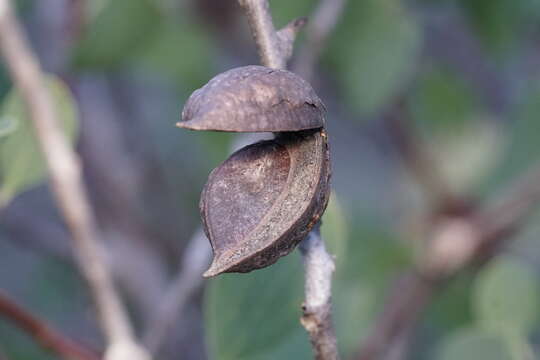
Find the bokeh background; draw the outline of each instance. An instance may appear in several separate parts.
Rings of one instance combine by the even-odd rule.
[[[335,324],[342,354],[348,356],[366,339],[390,298],[399,301],[400,293],[389,290],[413,266],[426,240],[423,231],[434,204],[404,163],[400,148],[385,117],[397,103],[416,144],[425,148],[453,191],[482,202],[497,196],[511,181],[540,159],[540,1],[531,0],[351,0],[325,47],[311,82],[326,105],[333,164],[333,196],[324,220],[323,234],[336,259],[334,290]],[[85,177],[116,281],[139,331],[143,332],[180,266],[184,249],[199,227],[198,198],[209,171],[225,159],[239,139],[230,134],[190,132],[173,127],[188,96],[215,75],[233,67],[258,63],[254,44],[236,0],[22,0],[16,2],[21,20],[50,80],[65,125],[83,162]],[[0,288],[22,305],[70,337],[99,349],[104,348],[89,294],[74,265],[68,233],[52,199],[28,120],[0,61]],[[540,357],[540,253],[538,216],[533,215],[508,242],[496,258],[476,269],[465,269],[438,288],[413,326],[397,341],[384,359],[487,360],[535,359]],[[299,321],[303,292],[301,257],[295,252],[270,268],[245,275],[226,275],[203,281],[169,334],[160,359],[205,359],[234,360],[311,359],[310,343]],[[56,359],[0,315],[0,352],[12,359]],[[315,0],[270,0],[275,23],[279,28],[295,17],[310,15],[317,4]],[[300,49],[305,39],[301,34],[296,45]]]

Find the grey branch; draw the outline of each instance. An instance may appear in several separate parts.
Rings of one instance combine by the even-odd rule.
[[[21,27],[11,7],[9,0],[0,0],[0,47],[11,75],[27,106],[48,170],[55,198],[73,237],[73,246],[80,269],[89,286],[99,314],[100,324],[108,342],[108,346],[105,356],[107,360],[141,360],[149,358],[145,350],[136,343],[127,314],[113,285],[109,271],[104,260],[104,251],[98,240],[98,232],[82,179],[81,166],[78,158],[69,145],[58,124],[56,112],[50,94],[45,86],[42,72],[39,63],[25,40]]]
[[[291,22],[283,29],[277,32],[275,30],[271,15],[269,8],[269,4],[267,0],[239,0],[240,5],[242,6],[247,16],[250,27],[257,46],[262,65],[272,68],[281,69],[285,69],[287,65],[288,60],[292,54],[292,49],[295,38],[298,31],[305,23],[305,19],[298,19]]]
[[[164,299],[159,306],[155,315],[151,322],[147,331],[144,337],[144,342],[153,354],[157,354],[169,331],[177,320],[191,297],[201,285],[203,280],[201,273],[207,268],[211,258],[210,246],[202,229],[199,229],[193,236],[184,252],[180,269],[177,276],[173,281],[166,293]]]
[[[301,321],[310,335],[312,346],[317,360],[338,360],[339,356],[332,322],[331,309],[331,282],[334,269],[334,260],[327,252],[318,227],[301,243],[301,250],[305,265],[305,293],[304,312]],[[262,65],[285,70],[288,58],[292,55],[292,44],[299,28],[303,25],[304,21],[295,21],[286,26],[284,30],[276,33],[269,9],[268,0],[238,0],[244,9],[257,45]]]
[[[335,268],[333,259],[326,250],[325,245],[320,235],[319,225],[318,225],[300,245],[300,250],[303,256],[305,272],[305,301],[303,305],[303,315],[301,319],[301,323],[308,331],[315,354],[315,359],[320,360],[335,360],[339,359],[335,333],[332,322],[331,313],[331,295],[332,275]]]

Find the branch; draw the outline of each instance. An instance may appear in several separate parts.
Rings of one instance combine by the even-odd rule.
[[[306,28],[306,39],[298,54],[293,66],[293,71],[301,76],[308,81],[312,80],[317,62],[322,52],[326,45],[329,36],[335,27],[342,14],[346,4],[347,0],[321,0],[311,17],[311,19]]]
[[[294,20],[277,33],[274,26],[269,8],[268,0],[238,0],[245,12],[254,38],[256,43],[258,52],[262,65],[272,68],[285,69],[289,58],[292,54],[292,48],[296,35],[302,26],[306,23],[305,19],[300,19]]]
[[[202,229],[199,229],[193,236],[183,254],[180,270],[167,291],[156,312],[143,339],[148,348],[153,354],[157,354],[171,328],[177,320],[190,299],[202,283],[203,278],[200,275],[209,264],[211,257],[210,247]]]
[[[0,315],[10,320],[15,325],[30,335],[41,345],[45,348],[49,349],[64,359],[69,360],[99,360],[100,356],[94,352],[72,341],[50,327],[40,319],[31,314],[18,305],[0,290]]]
[[[299,248],[304,260],[305,276],[305,301],[302,306],[303,310],[303,315],[301,319],[301,323],[308,331],[315,354],[315,359],[320,360],[335,360],[339,359],[335,333],[332,323],[331,312],[331,289],[332,275],[335,268],[333,259],[326,250],[325,245],[320,235],[320,225],[317,226],[300,245]]]
[[[502,196],[491,204],[487,204],[475,211],[456,217],[439,218],[433,227],[431,239],[422,258],[417,266],[417,270],[412,270],[408,276],[408,285],[396,287],[391,293],[389,302],[385,307],[372,332],[361,345],[355,359],[360,360],[369,360],[382,359],[385,354],[405,332],[413,329],[423,311],[428,305],[433,295],[447,284],[454,275],[473,264],[477,264],[476,271],[494,257],[518,230],[540,203],[540,163],[514,182]]]
[[[336,344],[336,339],[332,324],[331,309],[331,279],[334,268],[333,258],[327,252],[317,227],[301,244],[301,250],[304,260],[306,273],[305,278],[305,293],[306,299],[303,306],[304,314],[301,321],[310,335],[312,345],[317,360],[339,360],[339,355]],[[289,32],[290,36],[282,36],[288,32],[283,30],[276,34],[269,9],[268,0],[238,0],[244,9],[257,45],[262,64],[266,66],[283,69],[286,67],[286,63],[292,52],[292,44],[298,29],[304,23],[292,22],[286,28],[291,26],[297,30]],[[290,51],[283,51],[289,47]]]
[[[136,342],[125,310],[114,287],[104,259],[104,252],[98,240],[98,232],[83,183],[79,159],[70,147],[58,124],[56,113],[50,94],[45,86],[39,63],[26,42],[21,27],[13,12],[9,0],[0,0],[0,47],[11,75],[27,106],[49,173],[56,201],[73,236],[73,245],[80,269],[89,286],[99,313],[100,323],[108,342],[108,347],[105,358],[111,360],[128,358],[134,360],[150,358]]]

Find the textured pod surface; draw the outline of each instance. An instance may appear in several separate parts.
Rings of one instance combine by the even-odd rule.
[[[238,151],[212,172],[203,192],[201,200],[201,212],[206,233],[211,243],[214,253],[214,257],[211,267],[204,275],[208,277],[217,275],[224,272],[247,272],[274,264],[281,257],[291,252],[299,242],[303,240],[322,215],[328,203],[330,168],[326,135],[323,130],[282,134],[274,140],[260,142],[246,147]]]
[[[284,132],[320,128],[324,126],[324,105],[315,93],[310,84],[292,72],[252,65],[229,70],[213,78],[205,85],[194,92],[188,100],[182,113],[182,121],[176,125],[193,130],[208,130],[238,132]]]

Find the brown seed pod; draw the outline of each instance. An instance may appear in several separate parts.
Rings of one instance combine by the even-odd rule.
[[[207,130],[237,132],[276,132],[297,131],[324,127],[324,105],[315,93],[310,84],[292,72],[251,65],[230,70],[216,76],[201,88],[195,91],[188,100],[182,113],[182,121],[176,124],[180,127],[195,130]]]
[[[214,253],[214,259],[210,268],[203,276],[207,277],[214,276],[224,272],[247,272],[274,264],[280,257],[289,254],[301,240],[306,236],[322,215],[327,205],[329,194],[329,178],[330,174],[328,148],[324,130],[282,133],[274,140],[260,142],[246,147],[233,154],[230,158],[212,172],[203,192],[201,200],[201,211],[206,233],[211,242]]]

